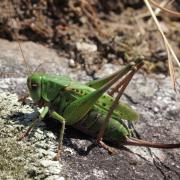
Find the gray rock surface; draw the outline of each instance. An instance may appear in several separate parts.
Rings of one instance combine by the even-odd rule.
[[[26,84],[27,70],[18,49],[17,43],[0,40],[0,98],[0,179],[46,179],[50,180],[63,179],[155,179],[180,179],[180,149],[166,150],[137,147],[127,147],[131,152],[124,150],[119,150],[118,154],[110,157],[105,150],[96,146],[93,146],[90,138],[71,128],[67,128],[64,141],[64,152],[60,161],[53,161],[57,146],[57,134],[58,128],[57,124],[50,119],[48,123],[41,122],[35,127],[28,138],[22,141],[17,141],[18,136],[27,129],[31,122],[36,116],[31,99],[29,99],[25,105],[18,101],[17,94],[23,94],[26,90]],[[170,79],[161,75],[145,76],[139,72],[133,79],[126,91],[122,99],[127,102],[141,114],[140,121],[134,124],[135,128],[143,139],[145,139],[162,142],[180,142],[180,87],[177,88],[177,94],[172,89]],[[46,61],[50,61],[53,63],[43,66],[43,71],[49,72],[55,74],[65,74],[77,80],[86,81],[90,79],[80,67],[70,69],[68,60],[57,55],[55,51],[31,42],[23,43],[22,44],[25,55],[31,68],[34,69],[40,64]],[[101,77],[119,68],[114,65],[108,64],[96,73],[96,77]],[[180,75],[177,80],[180,85]]]

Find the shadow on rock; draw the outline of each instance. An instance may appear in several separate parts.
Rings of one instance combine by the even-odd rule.
[[[87,156],[92,149],[97,146],[92,140],[90,137],[73,128],[69,126],[66,126],[66,128],[63,143],[64,146],[74,149],[80,156]],[[61,127],[61,123],[56,120],[51,118],[47,115],[43,120],[44,125],[40,123],[43,121],[41,121],[37,122],[33,128],[33,130],[28,133],[28,138],[34,137],[37,130],[38,127],[43,133],[46,137],[47,131],[49,131],[53,132],[53,134],[55,134],[58,140],[58,138]],[[38,117],[38,112],[26,113],[18,112],[8,116],[9,119],[11,119],[17,123],[17,124],[22,125],[25,127],[21,129],[22,131],[23,132],[18,135],[21,136],[27,132],[27,128],[32,124],[33,120],[37,119]],[[78,141],[80,141],[81,140],[89,141],[92,143],[91,144],[84,148],[82,147],[78,147]],[[90,143],[85,143],[85,145],[88,144]],[[46,131],[43,130],[46,129],[48,130]],[[46,127],[43,126],[45,125]],[[72,141],[75,140],[74,142]]]

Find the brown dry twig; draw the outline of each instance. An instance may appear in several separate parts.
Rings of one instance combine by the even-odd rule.
[[[173,11],[161,6],[156,2],[153,0],[149,0],[149,2],[163,11],[171,15],[178,17],[180,17],[180,13]]]
[[[158,19],[157,21],[156,15],[155,15],[149,2],[152,0],[144,0],[145,3],[149,11],[150,12],[153,19],[160,33],[161,34],[164,41],[164,43],[168,56],[168,62],[170,75],[171,77],[174,90],[176,91],[176,82],[174,70],[172,58],[177,62],[178,66],[180,66],[180,63],[176,55],[168,41],[160,25]]]

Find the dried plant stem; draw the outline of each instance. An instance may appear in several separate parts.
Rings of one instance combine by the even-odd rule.
[[[173,63],[171,58],[172,56],[177,63],[180,68],[180,63],[177,57],[168,41],[159,23],[149,2],[149,0],[144,0],[145,3],[148,9],[149,10],[152,17],[159,31],[163,38],[164,42],[167,52],[168,56],[168,60],[170,75],[172,79],[173,84],[173,88],[176,89],[175,80],[174,72]]]
[[[149,0],[152,4],[165,12],[171,15],[178,17],[180,17],[180,13],[173,11],[161,6],[153,0]]]

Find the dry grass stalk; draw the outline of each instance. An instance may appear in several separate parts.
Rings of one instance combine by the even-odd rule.
[[[152,2],[152,0],[144,0],[145,3],[155,23],[158,29],[158,30],[162,36],[164,41],[165,46],[168,56],[168,60],[169,70],[173,85],[174,90],[176,90],[176,83],[174,70],[172,57],[175,61],[176,61],[179,67],[180,67],[180,63],[176,55],[168,41],[161,27],[153,10],[149,2],[149,1]],[[164,10],[164,9],[165,8],[161,9]]]

